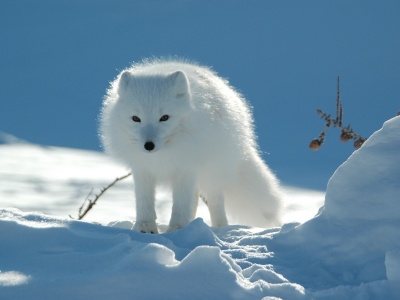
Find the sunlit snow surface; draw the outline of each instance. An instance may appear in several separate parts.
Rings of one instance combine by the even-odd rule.
[[[89,214],[87,220],[105,223],[112,220],[122,220],[107,226],[67,219],[66,215],[75,213],[91,187],[105,186],[112,179],[126,172],[99,153],[24,145],[0,145],[1,165],[0,173],[1,207],[13,206],[23,210],[6,209],[0,210],[0,299],[259,299],[271,297],[286,299],[399,299],[400,291],[400,169],[400,116],[385,123],[382,129],[378,131],[335,172],[328,185],[325,206],[316,218],[303,222],[316,213],[318,193],[307,198],[306,193],[290,189],[285,192],[288,197],[286,223],[282,228],[263,229],[232,225],[225,228],[211,228],[201,219],[197,219],[184,229],[170,234],[146,235],[129,230],[134,212],[130,180],[121,181]],[[169,194],[161,191],[159,196],[160,224],[168,222],[167,210]],[[26,212],[35,210],[65,217],[53,217],[39,213]],[[198,213],[208,222],[204,207]],[[308,216],[304,215],[307,206],[311,208]]]
[[[0,145],[0,207],[16,207],[24,211],[38,211],[52,215],[77,217],[78,209],[92,190],[92,194],[88,197],[91,199],[116,178],[129,173],[128,169],[121,167],[104,154],[92,151],[42,146],[25,143]],[[127,219],[132,221],[135,214],[135,209],[132,176],[111,187],[100,199],[93,210],[86,216],[84,220],[106,224],[115,220]],[[303,222],[313,217],[323,204],[324,193],[319,191],[306,190],[299,188],[285,187],[286,203],[284,222],[298,221]],[[171,205],[171,196],[169,191],[159,190],[157,196],[158,223],[163,224],[169,224]],[[197,216],[203,218],[206,223],[211,224],[207,207],[200,202]]]

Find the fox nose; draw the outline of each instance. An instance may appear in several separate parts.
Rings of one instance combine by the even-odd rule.
[[[144,148],[148,151],[150,151],[154,150],[155,146],[153,142],[149,141],[144,144]]]

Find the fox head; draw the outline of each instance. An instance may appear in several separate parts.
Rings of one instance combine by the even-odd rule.
[[[125,127],[121,129],[125,131],[133,146],[145,152],[155,152],[172,142],[180,132],[184,131],[184,121],[188,113],[191,109],[191,95],[189,82],[186,75],[182,71],[178,71],[165,75],[161,75],[136,74],[130,71],[125,71],[120,74],[117,90],[118,99],[115,107],[118,111],[119,122]]]

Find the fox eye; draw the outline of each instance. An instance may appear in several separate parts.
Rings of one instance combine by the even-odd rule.
[[[132,120],[135,122],[141,122],[141,119],[140,118],[136,116],[132,116]]]
[[[167,121],[169,119],[169,115],[163,115],[160,119],[159,121],[162,122]]]

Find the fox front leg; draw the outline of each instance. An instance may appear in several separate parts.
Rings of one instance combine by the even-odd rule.
[[[197,207],[198,201],[198,195],[195,176],[186,174],[179,177],[173,184],[173,204],[171,217],[169,225],[167,232],[172,232],[182,228],[189,224],[194,218],[196,214]]]
[[[158,233],[158,228],[156,222],[155,199],[155,184],[154,180],[151,175],[144,172],[139,172],[141,173],[134,174],[135,194],[136,200],[136,222],[133,228],[133,230],[144,233],[149,233],[153,234]]]

